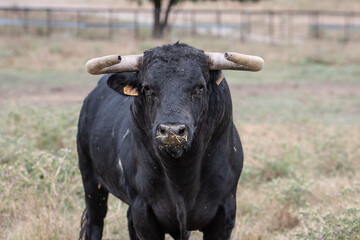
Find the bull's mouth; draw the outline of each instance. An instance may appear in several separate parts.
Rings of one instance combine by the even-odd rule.
[[[185,147],[175,147],[167,145],[165,146],[160,145],[159,148],[162,151],[164,151],[171,155],[173,158],[177,158],[181,157],[184,153],[186,149]]]
[[[160,151],[164,151],[171,155],[174,158],[178,158],[182,156],[186,150],[187,148],[188,140],[187,135],[181,136],[173,134],[168,134],[170,135],[163,136],[163,134],[160,138],[159,134],[156,138]]]

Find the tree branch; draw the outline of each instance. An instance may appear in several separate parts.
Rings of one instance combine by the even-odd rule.
[[[169,0],[165,15],[164,19],[162,23],[162,31],[164,30],[168,23],[168,17],[172,6],[176,4],[179,1],[177,0]]]

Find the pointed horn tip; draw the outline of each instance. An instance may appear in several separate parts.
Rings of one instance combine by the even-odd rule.
[[[250,71],[260,71],[264,67],[264,63],[265,63],[263,58],[258,56],[251,55],[247,55],[233,52],[226,52],[224,55],[225,59],[237,63],[237,60],[234,60],[240,58],[244,60],[252,62],[251,63],[251,67],[248,67]]]
[[[105,62],[111,60],[110,66],[121,62],[122,58],[120,55],[108,55],[110,56],[98,57],[100,58],[95,58],[88,60],[85,64],[85,69],[89,74],[96,75],[103,74],[103,72],[102,72],[105,67],[108,67],[108,63]]]
[[[97,75],[97,71],[92,67],[92,63],[90,62],[92,60],[90,60],[88,61],[87,61],[84,68],[85,68],[86,72],[87,72],[92,75]]]
[[[99,69],[95,67],[94,66],[93,61],[92,63],[90,59],[85,65],[85,69],[89,74],[93,75],[97,75],[102,74],[99,72],[103,69]]]

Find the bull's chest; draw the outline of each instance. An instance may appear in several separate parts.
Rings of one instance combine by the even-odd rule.
[[[186,221],[186,230],[196,230],[201,229],[209,224],[214,218],[216,214],[218,207],[217,201],[212,200],[208,198],[204,195],[198,196],[195,200],[191,206],[185,199],[178,199],[175,201],[171,200],[168,194],[164,194],[164,198],[152,204],[151,206],[157,219],[164,229],[168,232],[176,232],[179,228],[180,223],[179,222],[178,216],[184,214]],[[180,201],[184,201],[185,207],[184,212],[178,205]]]

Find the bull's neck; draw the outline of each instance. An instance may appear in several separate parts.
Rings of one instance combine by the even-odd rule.
[[[162,164],[165,179],[166,189],[177,210],[178,218],[179,222],[186,224],[185,218],[181,219],[181,216],[185,217],[189,209],[192,209],[199,191],[200,187],[200,180],[201,158],[197,158],[193,158],[179,159],[166,159],[167,161],[172,160],[176,160],[170,163],[168,162]],[[184,163],[179,161],[184,160]]]
[[[141,128],[135,125],[132,132],[133,135],[132,139],[137,139],[132,143],[136,145],[135,149],[145,149],[146,155],[139,156],[141,155],[137,152],[134,152],[133,155],[147,162],[146,166],[153,164],[162,169],[164,180],[170,183],[169,187],[175,189],[182,195],[191,195],[198,190],[197,186],[199,185],[200,179],[201,159],[203,155],[198,148],[193,148],[197,150],[191,151],[183,156],[179,158],[175,158],[160,156],[157,152],[156,146],[149,144],[150,139],[148,135],[144,134]]]
[[[198,153],[197,156],[188,157],[176,159],[161,159],[161,163],[164,170],[165,177],[170,180],[171,184],[178,190],[180,194],[189,194],[189,191],[199,190],[195,187],[199,185],[200,177],[201,162],[201,158]]]

